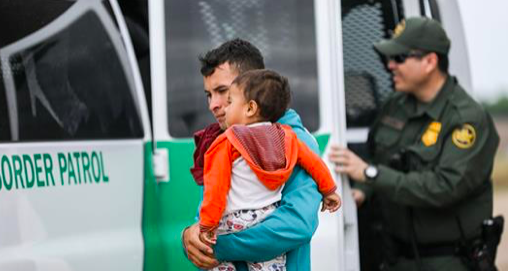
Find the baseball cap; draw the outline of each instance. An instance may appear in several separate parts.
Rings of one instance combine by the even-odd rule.
[[[447,55],[449,51],[451,43],[445,31],[439,22],[433,19],[422,17],[413,17],[401,21],[396,27],[391,39],[386,39],[374,44],[374,47],[377,51],[386,56],[390,56],[402,54],[406,54],[413,50],[417,49],[430,52],[435,52]]]

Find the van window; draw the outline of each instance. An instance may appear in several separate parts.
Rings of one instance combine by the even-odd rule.
[[[342,1],[342,22],[345,88],[347,123],[347,127],[368,127],[374,119],[380,105],[392,92],[393,88],[390,74],[373,47],[374,43],[389,37],[396,24],[402,19],[402,1],[380,0],[373,1],[367,0],[360,0],[356,1]]]
[[[219,1],[187,1],[171,0],[165,2],[166,24],[166,32],[168,111],[169,133],[176,137],[189,137],[196,131],[215,121],[208,108],[204,91],[198,56],[228,40],[238,37],[247,40],[259,48],[264,57],[266,67],[274,70],[288,77],[293,94],[291,106],[301,115],[304,124],[311,132],[319,129],[319,117],[316,46],[314,14],[314,2],[305,0],[271,1],[266,0],[254,1],[237,0]]]
[[[3,69],[16,70],[3,80],[5,91],[12,93],[12,99],[7,99],[9,110],[17,109],[15,114],[11,114],[11,121],[18,130],[12,133],[14,141],[105,139],[140,138],[143,134],[138,110],[133,97],[134,89],[126,70],[125,52],[111,40],[119,38],[118,30],[112,22],[106,27],[103,22],[104,18],[99,17],[95,11],[87,11],[74,18],[67,18],[73,21],[58,32],[28,46],[22,46],[17,51],[15,42],[10,44],[9,49],[0,48],[0,53],[3,57]],[[105,27],[114,28],[113,32],[107,31]],[[38,31],[44,34],[44,27]],[[98,9],[105,7],[99,4]]]
[[[9,140],[11,135],[10,132],[10,128],[9,126],[10,124],[8,116],[8,112],[6,99],[6,95],[5,90],[3,84],[3,76],[4,70],[2,69],[0,64],[0,141],[5,141]]]

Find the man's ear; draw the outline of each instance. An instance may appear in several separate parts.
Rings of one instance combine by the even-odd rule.
[[[433,70],[438,69],[438,57],[436,53],[430,53],[425,57],[426,65],[425,71],[428,73],[432,72]]]
[[[259,110],[259,107],[256,101],[252,100],[251,100],[247,103],[247,107],[246,116],[249,117],[253,117],[257,115]]]

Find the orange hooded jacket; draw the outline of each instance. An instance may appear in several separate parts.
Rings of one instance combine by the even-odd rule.
[[[289,126],[278,124],[252,126],[236,125],[228,129],[215,140],[205,154],[204,173],[204,198],[200,212],[200,225],[201,231],[208,231],[213,230],[217,227],[226,207],[227,199],[231,184],[231,175],[233,162],[239,157],[243,157],[251,169],[264,186],[271,190],[277,189],[288,180],[296,164],[306,170],[316,182],[321,194],[326,195],[336,192],[336,185],[328,169],[320,157],[299,140]]]

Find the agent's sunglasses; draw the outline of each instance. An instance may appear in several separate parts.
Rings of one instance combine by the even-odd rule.
[[[426,55],[428,53],[420,52],[411,52],[409,53],[396,55],[388,56],[386,58],[386,62],[392,60],[398,64],[400,64],[404,63],[407,59],[412,57],[420,59]]]

